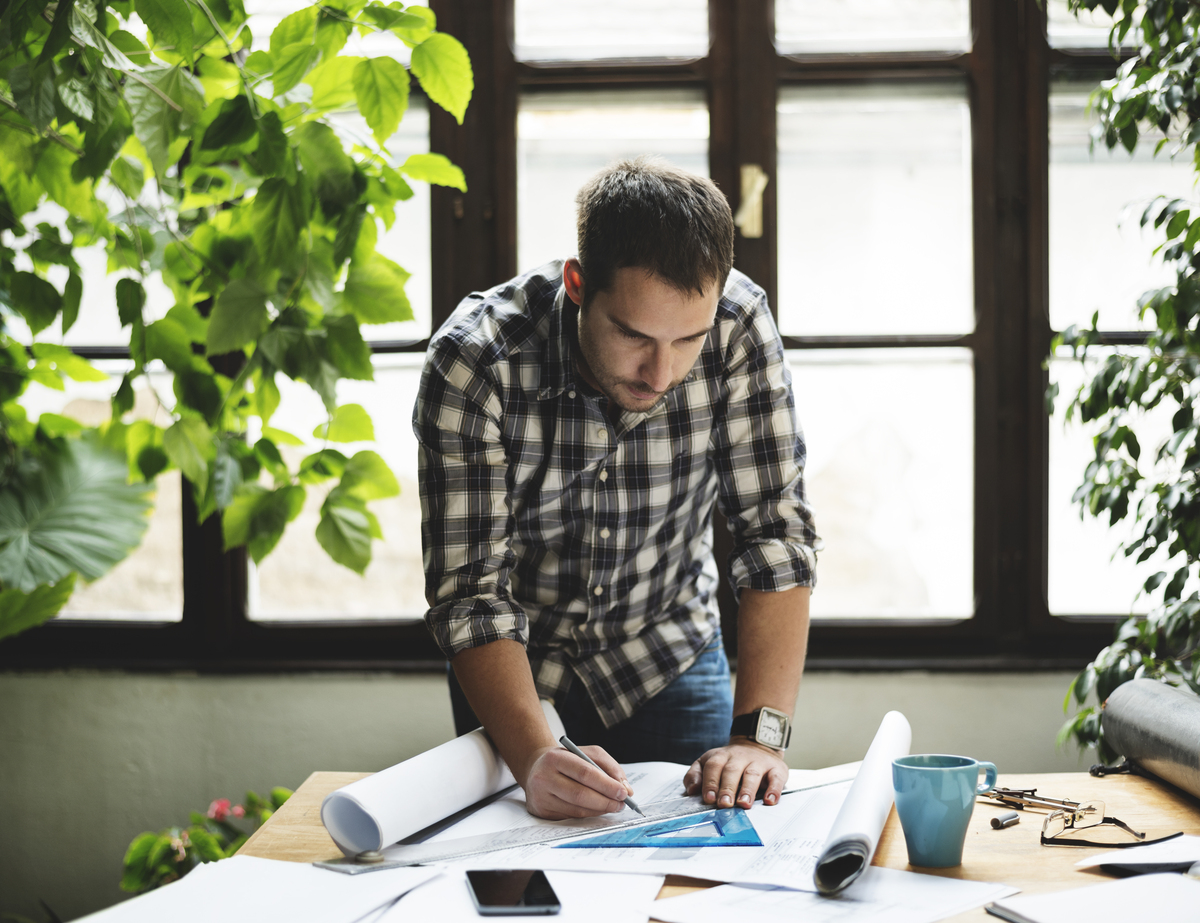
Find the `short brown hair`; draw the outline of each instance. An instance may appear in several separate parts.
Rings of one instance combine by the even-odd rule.
[[[612,164],[590,179],[577,194],[578,255],[584,278],[584,304],[609,287],[616,269],[638,267],[655,274],[680,291],[702,294],[713,280],[722,290],[733,264],[734,220],[727,200],[711,180],[679,169],[659,158],[641,157]]]

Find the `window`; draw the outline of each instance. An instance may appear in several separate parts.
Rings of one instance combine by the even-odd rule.
[[[182,617],[173,622],[61,620],[0,647],[1,664],[135,664],[227,669],[436,666],[441,658],[422,626],[414,448],[408,421],[423,345],[463,296],[574,250],[573,195],[585,177],[614,157],[653,152],[712,177],[738,207],[743,166],[766,173],[761,236],[737,236],[736,265],[767,290],[787,347],[810,451],[809,481],[824,539],[810,650],[813,666],[1033,667],[1077,665],[1104,643],[1131,593],[1099,547],[1112,536],[1079,523],[1068,496],[1080,467],[1078,435],[1046,416],[1043,397],[1049,377],[1066,382],[1079,368],[1059,360],[1042,369],[1053,331],[1099,311],[1118,348],[1136,348],[1141,337],[1128,294],[1155,283],[1146,240],[1116,215],[1124,204],[1188,184],[1186,165],[1087,151],[1086,92],[1114,67],[1103,17],[1080,23],[1056,0],[891,0],[553,0],[434,1],[439,27],[462,40],[472,56],[476,91],[464,123],[413,102],[400,155],[430,148],[463,167],[470,191],[422,187],[382,246],[407,269],[417,321],[373,332],[378,383],[354,392],[376,415],[381,450],[402,480],[401,498],[379,509],[388,538],[364,580],[323,560],[303,519],[257,572],[237,553],[223,554],[215,520],[197,528],[186,491],[181,495]],[[79,324],[70,343],[101,358],[116,332]],[[291,6],[288,0],[262,0],[256,33],[264,37]],[[288,427],[307,436],[316,419],[298,402]],[[1078,578],[1082,560],[1116,583]]]

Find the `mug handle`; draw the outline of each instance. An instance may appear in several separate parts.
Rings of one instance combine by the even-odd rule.
[[[978,761],[979,768],[985,769],[986,773],[985,782],[976,788],[976,794],[981,795],[992,791],[995,787],[997,779],[997,771],[996,767],[993,763],[985,761]]]

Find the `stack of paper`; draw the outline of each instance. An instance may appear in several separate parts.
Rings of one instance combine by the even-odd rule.
[[[1129,878],[1098,885],[1047,894],[1022,896],[999,901],[988,906],[988,912],[1012,923],[1079,923],[1083,921],[1134,921],[1151,920],[1155,923],[1194,923],[1200,916],[1200,882],[1178,874],[1160,873]]]
[[[399,868],[358,876],[339,875],[306,864],[242,856],[200,865],[181,880],[87,917],[89,923],[210,923],[216,917],[228,923],[261,923],[266,920],[286,920],[290,923],[354,923],[375,910],[390,905],[409,891],[437,877],[442,871],[435,868]],[[219,910],[214,910],[214,900],[219,897]]]

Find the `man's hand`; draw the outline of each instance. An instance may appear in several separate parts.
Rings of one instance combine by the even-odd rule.
[[[633,792],[621,767],[606,751],[597,746],[585,746],[580,748],[604,770],[597,769],[562,747],[546,747],[535,751],[522,785],[526,795],[527,810],[534,815],[552,820],[593,816],[620,811],[625,807],[624,799]]]
[[[777,804],[788,778],[789,768],[778,751],[745,739],[735,739],[728,745],[708,751],[692,764],[684,778],[686,795],[701,794],[703,802],[722,808],[736,806],[749,809],[761,791],[764,805]]]

